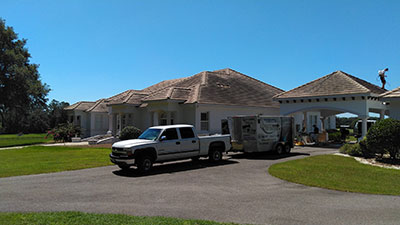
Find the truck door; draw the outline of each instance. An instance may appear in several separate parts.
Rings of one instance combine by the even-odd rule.
[[[181,146],[181,142],[178,138],[178,134],[176,128],[169,128],[165,130],[164,130],[160,137],[160,142],[157,144],[159,144],[158,153],[159,160],[168,160],[178,158],[180,153]]]
[[[179,130],[181,137],[181,154],[182,158],[187,158],[191,157],[198,156],[200,152],[200,145],[199,140],[195,135],[192,128],[190,127],[180,127]]]

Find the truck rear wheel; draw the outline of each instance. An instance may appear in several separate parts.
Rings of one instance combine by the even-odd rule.
[[[286,154],[290,153],[291,149],[291,146],[287,144],[284,146],[284,149],[285,153],[288,153]]]
[[[280,155],[284,153],[284,148],[282,144],[278,144],[275,149],[277,154]]]
[[[145,155],[138,158],[137,166],[138,170],[142,173],[146,173],[146,172],[150,171],[153,165],[153,161],[152,157],[148,156],[149,155]]]
[[[209,154],[209,160],[212,161],[218,161],[222,160],[222,151],[216,150],[211,150],[211,152]]]

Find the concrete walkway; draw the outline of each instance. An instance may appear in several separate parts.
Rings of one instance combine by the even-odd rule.
[[[89,143],[87,142],[66,142],[64,143],[58,143],[42,144],[28,145],[20,146],[6,147],[0,148],[0,150],[20,149],[23,148],[33,146],[82,146],[89,145]]]

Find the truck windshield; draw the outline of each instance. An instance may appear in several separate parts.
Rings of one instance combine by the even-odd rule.
[[[155,140],[156,140],[159,135],[161,131],[161,129],[148,129],[142,133],[138,138],[138,139]]]

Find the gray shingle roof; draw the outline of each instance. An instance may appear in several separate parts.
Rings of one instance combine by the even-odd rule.
[[[396,88],[390,91],[388,91],[380,95],[379,97],[386,98],[400,98],[400,87],[399,87],[397,88]]]
[[[334,96],[338,95],[361,94],[372,95],[370,94],[378,95],[384,93],[386,90],[379,87],[366,81],[346,73],[342,71],[337,71],[332,73],[310,82],[288,91],[275,96],[274,99],[279,99],[298,98],[311,97]]]

